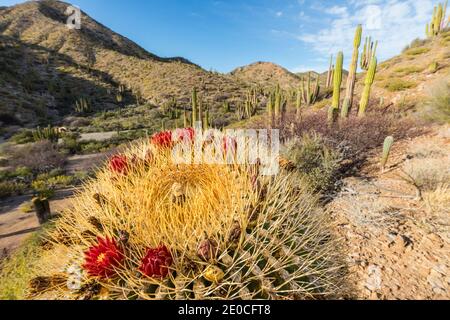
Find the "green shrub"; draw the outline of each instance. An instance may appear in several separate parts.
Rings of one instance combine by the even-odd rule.
[[[285,154],[288,159],[295,165],[296,169],[303,174],[314,191],[324,191],[330,189],[335,181],[338,170],[339,170],[341,157],[339,153],[326,146],[325,142],[321,136],[317,134],[305,134],[299,139],[294,139],[287,143]]]
[[[34,142],[33,132],[30,130],[22,130],[14,135],[9,139],[13,142],[17,144],[24,144]]]
[[[75,178],[71,176],[62,175],[62,170],[56,169],[50,172],[38,175],[36,179],[32,183],[32,187],[36,193],[43,197],[50,198],[54,195],[54,191],[58,189],[70,187],[74,184]]]
[[[32,182],[32,187],[35,192],[41,197],[44,198],[49,198],[53,197],[54,193],[54,189],[53,189],[44,181],[40,180],[36,180]]]
[[[419,55],[427,53],[431,50],[430,48],[422,47],[415,47],[417,48],[412,48],[405,51],[405,54],[411,56]]]
[[[0,198],[4,198],[12,196],[21,194],[25,191],[27,187],[25,183],[12,181],[2,181],[4,182],[0,182]]]
[[[402,76],[410,75],[410,74],[422,72],[425,68],[424,67],[412,66],[408,66],[404,67],[399,67],[394,70],[394,71],[397,75]]]
[[[402,91],[408,89],[417,87],[417,83],[410,81],[405,80],[398,78],[391,78],[393,79],[386,80],[383,84],[382,86],[389,91],[392,92]]]

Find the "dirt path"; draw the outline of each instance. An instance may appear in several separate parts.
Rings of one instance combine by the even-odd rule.
[[[35,212],[26,213],[21,210],[21,205],[30,201],[31,201],[32,195],[22,195],[24,196],[15,197],[4,200],[0,204],[0,259],[19,247],[31,234],[40,228]],[[73,189],[58,190],[50,203],[51,210],[53,214],[59,213],[69,205],[69,198],[73,193]]]
[[[0,259],[19,247],[31,234],[40,228],[37,218],[34,211],[30,213],[24,213],[21,209],[21,205],[31,201],[32,195],[25,195],[6,199],[0,202]],[[109,154],[99,153],[98,154],[80,155],[69,157],[65,168],[68,174],[74,174],[81,171],[89,171],[101,166]],[[51,209],[52,213],[59,213],[69,205],[71,197],[73,193],[73,189],[55,191],[55,195],[50,202]]]
[[[409,183],[407,174],[419,181],[421,169],[424,173],[423,177],[439,179],[445,176],[450,177],[450,128],[438,131],[412,140],[395,144],[390,162],[390,171],[381,175],[378,158],[373,158],[363,170],[362,176],[349,178],[344,181],[345,186],[341,193],[329,206],[338,223],[338,233],[345,239],[351,276],[351,281],[357,290],[356,294],[359,299],[450,299],[450,187],[444,183],[429,189],[422,187],[422,200],[416,187]]]

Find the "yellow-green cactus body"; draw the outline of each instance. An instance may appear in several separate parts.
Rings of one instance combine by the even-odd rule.
[[[343,56],[343,52],[339,52],[336,60],[336,64],[334,73],[333,86],[333,92],[332,105],[329,110],[328,121],[333,123],[336,119],[337,112],[339,111],[340,101],[340,93],[342,81]]]
[[[385,169],[392,147],[394,143],[394,138],[391,136],[390,136],[385,139],[383,147],[383,152],[381,162],[381,166],[383,170]]]
[[[353,103],[353,97],[356,78],[357,67],[359,55],[359,48],[361,43],[362,29],[362,25],[359,25],[356,30],[354,42],[354,48],[353,52],[352,59],[349,71],[349,75],[347,81],[346,95],[344,100],[343,105],[341,112],[341,117],[345,118],[348,116],[349,112],[352,107]]]
[[[371,87],[374,81],[376,72],[377,64],[377,59],[374,57],[371,62],[365,79],[365,85],[361,99],[359,109],[359,114],[358,112],[359,117],[363,117],[364,116],[369,103],[369,100],[371,91]]]

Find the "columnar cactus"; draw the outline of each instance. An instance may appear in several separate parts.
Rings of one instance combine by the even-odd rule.
[[[362,29],[362,25],[358,25],[355,35],[354,43],[354,47],[351,64],[349,69],[349,73],[347,81],[346,94],[343,104],[341,112],[341,117],[344,118],[348,117],[348,115],[352,107],[353,103],[353,97],[356,80],[357,64],[358,66],[359,49],[361,42]]]
[[[372,41],[371,37],[366,37],[363,52],[361,57],[360,64],[361,69],[366,70],[368,70],[371,61],[373,57],[375,57],[378,44],[377,40],[374,44]]]
[[[189,127],[189,123],[186,107],[184,107],[183,116],[183,122],[184,128],[185,128]]]
[[[308,75],[306,83],[306,89],[305,86],[305,82],[303,78],[302,77],[301,86],[301,91],[303,103],[307,106],[309,106],[315,103],[319,96],[320,90],[319,77],[316,78],[314,86],[312,85],[312,81],[311,72],[309,72]]]
[[[332,83],[333,77],[334,68],[333,61],[333,55],[331,55],[330,59],[330,63],[329,68],[327,73],[326,88],[330,88]]]
[[[329,110],[328,115],[328,119],[329,123],[331,123],[335,121],[339,110],[340,104],[340,93],[342,81],[342,77],[343,59],[344,57],[342,52],[339,52],[336,60],[336,64],[334,72],[333,85],[333,93],[332,104]]]
[[[392,136],[388,136],[384,141],[383,150],[381,162],[381,167],[384,172],[391,150],[391,149],[394,143],[394,139]]]
[[[60,132],[58,128],[54,127],[53,127],[49,125],[45,128],[37,127],[36,129],[32,131],[32,134],[34,141],[48,140],[55,143],[59,140],[60,136]]]
[[[302,98],[301,89],[299,89],[297,90],[296,99],[296,119],[299,120],[301,119],[301,117],[302,109],[301,111],[302,105]]]
[[[434,7],[432,19],[430,23],[426,25],[426,35],[429,37],[433,37],[438,35],[441,31],[447,27],[450,22],[450,16],[447,22],[446,21],[446,15],[447,5],[448,1],[446,1],[444,5],[441,3]]]
[[[197,90],[194,86],[192,93],[191,103],[192,111],[192,126],[195,126],[195,124],[197,121],[197,117],[198,101],[197,94]]]
[[[365,113],[369,103],[369,101],[371,90],[372,85],[374,81],[377,67],[377,58],[375,57],[374,56],[370,64],[369,69],[366,75],[365,82],[365,84],[360,103],[358,116],[361,117],[365,116]]]
[[[274,112],[275,118],[279,118],[281,114],[282,102],[282,95],[280,85],[278,84],[275,90],[274,97]]]
[[[89,102],[85,97],[80,97],[75,103],[74,109],[76,113],[83,114],[87,113],[91,111],[91,106]]]
[[[209,129],[210,125],[209,116],[209,110],[208,107],[205,111],[203,122],[203,129],[205,130]]]

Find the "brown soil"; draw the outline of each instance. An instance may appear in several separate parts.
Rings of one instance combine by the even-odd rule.
[[[389,162],[391,167],[383,175],[379,168],[379,157],[373,157],[363,169],[360,177],[347,178],[344,182],[344,187],[339,195],[329,206],[338,224],[337,231],[344,238],[348,253],[347,259],[351,276],[351,281],[356,289],[355,296],[360,299],[450,299],[450,219],[449,210],[450,204],[448,195],[438,193],[424,192],[421,200],[416,188],[402,178],[408,161],[415,161],[416,165],[429,166],[430,157],[442,160],[443,167],[450,157],[450,136],[448,127],[433,131],[433,133],[394,145],[394,150]],[[421,159],[415,159],[410,150],[421,145],[439,146],[438,150],[444,153],[440,156],[429,155]]]

